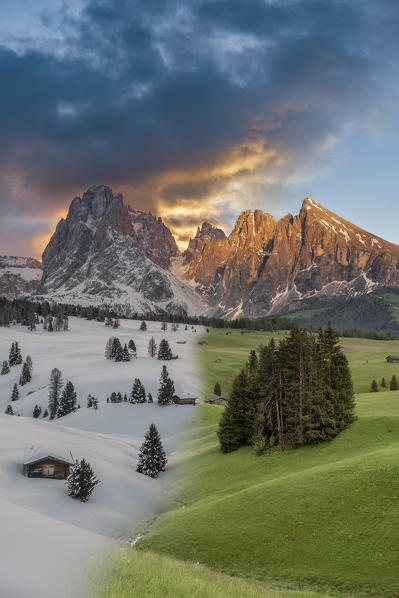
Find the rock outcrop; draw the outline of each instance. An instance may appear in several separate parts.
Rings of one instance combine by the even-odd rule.
[[[310,297],[349,296],[368,293],[380,286],[399,287],[399,247],[358,228],[307,197],[298,216],[287,215],[277,221],[271,215],[259,210],[243,212],[239,217],[229,237],[203,241],[189,261],[185,274],[196,283],[203,293],[207,294],[209,302],[217,314],[227,317],[237,317],[241,315],[256,317],[292,310],[300,306],[301,301]]]

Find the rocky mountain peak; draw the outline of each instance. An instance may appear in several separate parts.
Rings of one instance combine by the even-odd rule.
[[[211,241],[219,239],[225,239],[226,236],[223,230],[217,227],[206,221],[201,224],[201,227],[197,228],[196,236],[192,239],[189,240],[188,246],[185,252],[184,251],[184,256],[186,261],[195,254],[201,245],[205,241]]]

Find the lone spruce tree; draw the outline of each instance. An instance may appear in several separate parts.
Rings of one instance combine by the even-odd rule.
[[[142,321],[140,326],[140,330],[142,331],[146,331],[147,329],[147,325],[145,321]]]
[[[1,375],[5,375],[9,373],[10,371],[9,365],[7,360],[4,360],[2,364]]]
[[[54,419],[56,417],[59,405],[63,383],[61,371],[57,368],[54,368],[51,372],[49,382],[49,396],[48,407],[50,415],[50,419]]]
[[[70,474],[67,479],[67,487],[68,495],[83,502],[88,502],[89,499],[96,485],[101,481],[97,479],[89,463],[83,458],[80,462],[76,460],[73,466]]]
[[[5,414],[12,415],[14,415],[14,412],[12,408],[11,404],[8,404],[5,411]]]
[[[36,404],[33,410],[33,418],[39,418],[40,415],[42,411],[41,407]]]
[[[174,383],[170,378],[166,366],[163,366],[162,369],[160,381],[160,387],[158,391],[158,404],[162,406],[169,405],[172,403],[175,390]]]
[[[172,358],[172,352],[170,348],[169,342],[165,339],[162,339],[159,345],[158,354],[157,358],[159,359],[157,360],[171,360]]]
[[[160,436],[155,424],[152,423],[149,428],[145,436],[144,442],[141,447],[139,455],[139,459],[136,471],[155,479],[159,473],[165,471],[167,460],[162,444]]]
[[[23,365],[22,370],[19,381],[19,384],[22,386],[30,382],[32,377],[31,373],[31,369],[27,361],[25,361]]]
[[[19,399],[19,392],[17,384],[15,383],[13,387],[13,389],[11,395],[11,401],[15,401]]]
[[[399,389],[399,387],[397,379],[395,375],[393,375],[390,382],[390,389],[391,391],[395,391]]]
[[[72,382],[68,381],[63,389],[58,408],[57,413],[58,418],[62,417],[76,410],[77,406],[77,396]]]
[[[235,378],[230,398],[222,414],[219,424],[218,435],[222,451],[226,453],[234,451],[243,446],[251,443],[254,432],[255,406],[254,397],[249,385],[249,380],[246,373],[243,369],[240,374]]]
[[[378,392],[379,390],[378,385],[375,379],[374,378],[371,384],[370,391],[371,392]]]
[[[130,353],[132,357],[136,357],[137,355],[137,351],[136,346],[133,340],[134,339],[130,339],[128,343],[128,348]]]
[[[218,396],[221,396],[222,393],[220,385],[218,381],[215,383],[214,390],[214,394]]]
[[[140,403],[145,403],[146,401],[146,394],[145,389],[140,379],[136,378],[135,378],[130,396],[129,401],[129,402],[133,404]]]
[[[157,354],[157,345],[155,340],[154,337],[151,337],[148,344],[148,353],[151,358],[155,358]]]
[[[384,377],[383,377],[381,381],[381,384],[380,384],[382,388],[386,388],[386,381]]]

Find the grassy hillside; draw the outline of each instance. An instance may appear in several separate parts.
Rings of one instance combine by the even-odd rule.
[[[260,457],[249,447],[227,455],[220,452],[216,435],[218,421],[223,407],[203,405],[197,407],[197,418],[177,467],[181,481],[169,489],[177,496],[174,507],[160,516],[137,546],[139,550],[129,551],[131,562],[129,566],[120,561],[113,565],[114,576],[109,593],[97,596],[214,596],[220,598],[235,595],[228,584],[232,576],[244,584],[256,580],[263,585],[258,588],[248,585],[238,589],[242,596],[258,596],[249,592],[279,592],[281,587],[359,596],[397,596],[399,592],[399,531],[397,524],[399,513],[399,392],[368,393],[371,379],[389,378],[395,373],[399,376],[399,365],[385,363],[385,355],[399,352],[399,342],[356,339],[341,339],[352,368],[357,398],[357,421],[333,441],[318,446],[270,453]],[[223,394],[228,394],[233,378],[246,359],[249,351],[270,339],[271,333],[240,334],[238,330],[227,336],[223,330],[212,330],[206,337],[207,345],[197,347],[204,371],[206,393],[211,392],[216,379],[221,383]],[[162,576],[157,576],[158,561],[147,550],[178,558],[178,561],[163,561]],[[140,583],[142,578],[153,593],[130,593],[133,582]],[[149,581],[140,568],[140,558],[150,559],[149,569],[153,576]],[[223,575],[220,579],[208,567]],[[197,562],[206,567],[197,569]],[[194,588],[202,588],[197,595]]]
[[[173,558],[160,556],[155,553],[134,551],[130,549],[124,549],[119,556],[111,555],[100,569],[96,571],[94,579],[90,582],[94,598],[152,598],[156,597],[171,598],[324,598],[319,594],[312,592],[299,592],[287,590],[279,590],[270,586],[266,587],[254,581],[238,579],[226,574],[219,573],[198,563],[189,563]]]

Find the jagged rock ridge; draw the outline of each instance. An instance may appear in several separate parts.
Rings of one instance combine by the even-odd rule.
[[[0,256],[0,296],[4,296],[11,300],[20,297],[27,296],[36,291],[40,282],[42,275],[42,264],[36,259],[29,257],[7,256]]]
[[[128,306],[135,312],[156,311],[199,313],[204,309],[203,302],[193,289],[176,278],[169,270],[172,260],[178,257],[180,253],[172,234],[160,219],[150,214],[135,211],[124,204],[121,194],[114,195],[108,186],[91,186],[82,197],[77,197],[72,201],[66,218],[60,221],[43,254],[43,277],[36,295],[64,302],[103,305],[114,305]]]
[[[371,292],[380,286],[399,287],[399,246],[390,243],[359,228],[307,198],[297,216],[287,215],[277,221],[271,215],[259,210],[245,211],[240,215],[232,232],[228,237],[203,241],[186,266],[186,276],[194,281],[202,292],[207,294],[209,302],[217,314],[227,317],[237,317],[241,315],[257,317],[294,309],[300,306],[301,301],[310,297],[353,296]]]

